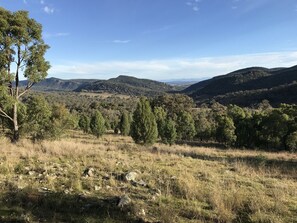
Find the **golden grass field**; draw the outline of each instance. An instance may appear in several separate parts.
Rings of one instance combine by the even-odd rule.
[[[134,144],[131,138],[118,136],[110,134],[99,139],[77,132],[71,132],[67,138],[60,141],[46,141],[34,144],[28,140],[21,140],[17,145],[13,145],[5,138],[0,139],[0,222],[166,222],[257,222],[266,223],[297,222],[297,154],[284,152],[272,153],[259,151],[220,149],[182,145],[169,146],[158,144],[151,146],[141,146]],[[124,179],[126,174],[132,171],[137,173],[144,185],[132,183]],[[129,204],[119,207],[118,203],[125,194],[132,200]],[[90,176],[84,176],[84,171],[88,168],[94,168],[94,173]]]

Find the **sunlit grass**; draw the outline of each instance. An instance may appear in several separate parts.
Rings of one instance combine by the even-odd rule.
[[[131,138],[109,134],[99,139],[73,131],[69,137],[60,141],[46,141],[34,144],[28,140],[22,140],[16,145],[11,144],[4,138],[0,140],[1,153],[0,158],[0,216],[7,220],[22,220],[56,222],[68,220],[70,222],[131,222],[136,221],[159,222],[294,222],[297,217],[297,172],[297,159],[296,154],[283,152],[279,153],[272,153],[259,151],[227,150],[181,145],[167,146],[159,144],[147,147],[134,144]],[[130,171],[136,171],[147,186],[134,185],[123,180],[123,176]],[[118,199],[126,193],[132,200],[132,204],[124,209],[117,207]],[[87,167],[92,167],[95,171],[93,176],[87,178],[82,174]]]

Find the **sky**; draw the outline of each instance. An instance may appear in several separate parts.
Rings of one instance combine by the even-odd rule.
[[[43,25],[43,39],[50,47],[45,58],[52,64],[47,76],[65,79],[77,78],[106,79],[122,75],[127,75],[158,80],[189,79],[211,77],[228,73],[237,69],[254,66],[269,67],[286,67],[297,65],[297,0],[0,0],[0,6],[11,11],[24,10],[29,11],[29,16]]]

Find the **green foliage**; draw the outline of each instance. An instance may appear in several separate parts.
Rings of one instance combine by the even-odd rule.
[[[28,12],[24,11],[11,12],[0,7],[0,58],[0,112],[1,116],[6,118],[11,124],[9,126],[12,133],[12,141],[15,142],[19,139],[19,127],[20,125],[18,115],[21,109],[17,109],[20,101],[20,97],[25,93],[36,83],[43,79],[47,76],[47,72],[50,67],[49,63],[44,58],[46,51],[49,47],[45,44],[42,38],[42,26],[33,19],[29,19]],[[20,76],[21,72],[27,80],[27,84],[24,91],[20,91],[19,86]]]
[[[179,113],[178,117],[177,118],[177,139],[180,140],[192,140],[196,133],[194,121],[192,115],[188,112],[184,112],[186,111]]]
[[[289,118],[288,115],[282,113],[280,110],[275,109],[271,111],[271,112],[264,116],[264,117],[261,124],[261,129],[262,127],[260,138],[262,142],[267,149],[280,148],[284,148],[285,146],[285,137],[288,133],[288,122]]]
[[[97,109],[91,118],[90,125],[91,134],[92,133],[94,135],[98,138],[102,136],[105,132],[106,130],[105,125],[105,121],[101,113],[100,113]]]
[[[27,113],[28,117],[25,125],[25,130],[29,135],[33,141],[41,140],[45,139],[50,138],[49,132],[52,126],[51,120],[50,119],[52,115],[52,111],[50,106],[43,97],[39,97],[37,96],[35,97],[30,97],[27,101]]]
[[[249,145],[249,140],[254,140],[249,138],[251,131],[256,131],[252,129],[250,125],[251,121],[250,118],[251,114],[249,114],[249,112],[238,106],[234,105],[229,105],[228,108],[227,113],[230,118],[232,118],[233,122],[234,122],[236,139],[236,145],[239,146],[245,146]]]
[[[71,129],[75,129],[78,125],[78,122],[76,117],[70,113],[68,109],[63,105],[59,104],[54,104],[52,107],[52,114],[50,119],[52,128],[51,126],[49,133],[52,139],[56,139],[61,138],[66,131],[67,130]]]
[[[297,131],[296,131],[292,133],[287,137],[286,142],[286,146],[288,150],[292,152],[296,152],[297,150]]]
[[[165,108],[159,107],[155,107],[153,111],[154,111],[154,115],[156,120],[158,130],[158,134],[160,138],[163,134],[164,136],[164,131],[165,125],[167,114],[165,110],[163,109]]]
[[[235,128],[233,120],[229,117],[227,116],[223,116],[219,115],[218,117],[217,115],[217,121],[218,125],[216,133],[216,139],[220,142],[222,142],[226,144],[227,145],[231,145],[236,141]]]
[[[44,97],[38,96],[34,96],[27,99],[27,116],[25,121],[21,132],[30,136],[33,141],[48,139],[52,140],[61,138],[66,131],[70,129],[74,129],[77,125],[77,121],[75,116],[71,114],[67,108],[63,105],[57,104],[50,106]]]
[[[209,109],[199,109],[197,116],[195,118],[195,122],[196,138],[200,139],[202,141],[207,141],[215,137],[216,125],[213,115],[212,111]]]
[[[175,120],[177,115],[182,112],[185,111],[190,112],[190,111],[195,105],[193,99],[187,96],[188,95],[178,94],[166,94],[154,98],[151,102],[153,108],[158,107],[162,107],[166,112],[168,116],[174,120]]]
[[[140,100],[138,104],[136,109],[133,114],[133,121],[131,125],[131,135],[134,141],[139,144],[153,144],[157,139],[158,134],[157,123],[156,123],[154,115],[151,109],[149,101],[145,98],[140,98]]]
[[[124,112],[123,112],[121,117],[119,125],[119,129],[121,133],[121,135],[126,136],[128,136],[130,133],[131,122],[130,121],[129,115],[126,111]]]
[[[80,114],[79,122],[78,124],[80,129],[83,130],[84,133],[89,133],[90,131],[90,119],[87,115],[83,114],[81,116]]]
[[[173,120],[169,118],[170,119],[166,119],[165,122],[161,136],[161,138],[162,142],[166,144],[173,145],[175,143],[177,136],[176,128],[175,125],[176,125],[174,121]]]

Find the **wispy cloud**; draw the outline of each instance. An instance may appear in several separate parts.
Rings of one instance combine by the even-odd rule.
[[[227,73],[239,69],[253,66],[270,67],[287,67],[296,65],[297,57],[297,51],[292,52],[278,52],[229,56],[219,57],[197,58],[182,58],[178,59],[156,60],[117,61],[104,61],[89,63],[69,62],[66,64],[53,64],[49,73],[51,76],[55,76],[63,78],[74,78],[83,76],[86,78],[108,78],[123,74],[139,77],[159,80],[164,79],[185,78],[191,78],[210,77]]]
[[[131,42],[131,40],[120,40],[116,39],[118,40],[113,40],[112,43],[119,44],[126,44]]]
[[[45,6],[43,9],[44,12],[48,14],[52,14],[56,11],[55,10],[54,8],[49,6]]]
[[[71,34],[69,33],[64,32],[60,32],[58,33],[46,33],[44,34],[44,38],[48,38],[59,37],[63,37],[68,36]]]
[[[200,7],[199,9],[199,3],[202,1],[200,0],[188,0],[187,2],[186,0],[186,5],[192,8],[192,10],[196,12],[199,11]]]
[[[44,5],[45,3],[45,1],[44,0],[40,0],[40,4]]]
[[[27,0],[23,0],[23,3],[26,4],[27,4]]]

